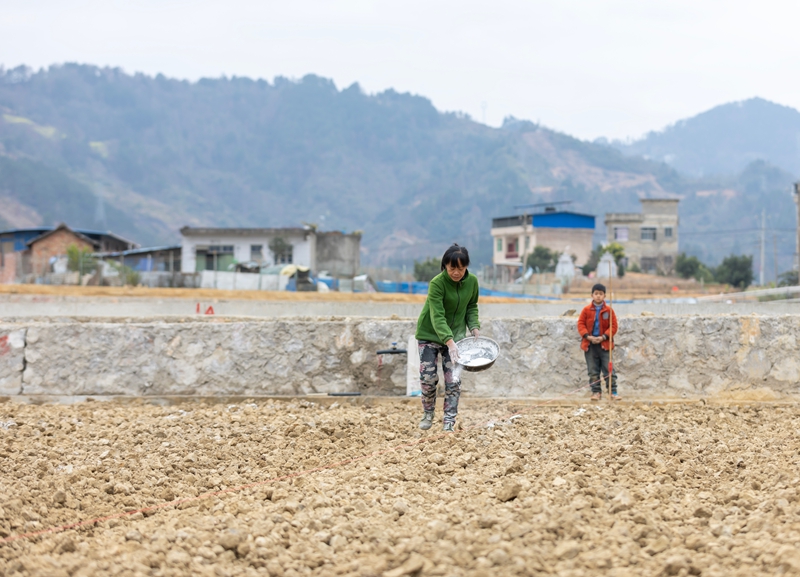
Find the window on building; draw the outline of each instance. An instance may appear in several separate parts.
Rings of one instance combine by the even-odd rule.
[[[653,257],[642,257],[640,266],[643,272],[653,273],[657,271],[658,263],[658,259]]]
[[[518,247],[519,243],[518,238],[514,240],[507,243],[507,247],[506,258],[514,258],[518,256]]]
[[[274,264],[292,264],[293,260],[293,245],[283,237],[275,237],[269,242],[268,246],[269,250],[272,255]]]
[[[664,237],[667,238],[672,238],[673,234],[673,228],[671,227],[665,227],[664,230]]]
[[[527,236],[525,238],[525,246],[526,252],[530,247],[530,238],[531,237]]]
[[[263,245],[260,244],[256,245],[251,245],[250,250],[250,258],[252,261],[261,262],[263,259]]]
[[[275,255],[275,264],[292,264],[293,260],[293,245],[289,245],[279,253]]]
[[[614,240],[624,242],[629,240],[629,231],[628,227],[614,227]]]
[[[498,238],[496,242],[496,252],[502,252],[503,246],[503,240],[500,238]]]
[[[641,227],[641,241],[655,241],[657,236],[655,227]]]
[[[196,259],[196,265],[195,272],[201,272],[202,270],[206,270],[206,266],[207,262],[206,257],[206,249],[202,249],[198,248],[195,253]]]
[[[206,251],[206,270],[227,271],[234,262],[234,247],[231,245],[210,245]]]

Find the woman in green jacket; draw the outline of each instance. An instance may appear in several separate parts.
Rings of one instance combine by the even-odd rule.
[[[445,385],[443,432],[453,432],[457,414],[461,387],[460,371],[454,371],[458,362],[458,352],[455,342],[466,337],[467,330],[476,338],[479,334],[478,296],[479,290],[477,279],[468,273],[469,256],[466,248],[454,244],[445,252],[441,262],[442,272],[431,280],[426,301],[419,318],[416,331],[420,360],[420,381],[424,415],[418,427],[426,431],[432,426],[438,381],[437,365],[441,354]]]

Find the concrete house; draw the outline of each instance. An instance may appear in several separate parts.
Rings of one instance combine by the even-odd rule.
[[[558,211],[553,207],[548,207],[541,213],[494,218],[492,222],[491,234],[493,239],[493,257],[492,261],[506,281],[514,277],[513,272],[519,269],[528,255],[532,253],[535,246],[544,246],[560,254],[566,251],[577,256],[576,264],[581,265],[587,261],[591,253],[595,222],[595,216],[566,211]]]
[[[268,265],[293,264],[307,267],[316,272],[327,269],[332,275],[351,278],[357,274],[360,263],[360,233],[320,232],[310,226],[283,228],[205,228],[183,227],[181,231],[181,271],[185,273],[208,271],[232,271],[237,263],[251,263],[263,266]]]
[[[673,272],[678,252],[678,227],[679,223],[678,210],[679,199],[640,199],[642,206],[642,213],[607,213],[604,218],[607,229],[607,241],[620,243],[624,247],[628,268],[636,263],[643,272],[654,273],[661,272],[667,274]]]

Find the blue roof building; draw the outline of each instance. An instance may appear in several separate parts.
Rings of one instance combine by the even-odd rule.
[[[587,261],[591,253],[593,236],[595,229],[595,216],[569,211],[559,211],[552,207],[546,207],[544,211],[536,213],[493,218],[491,232],[493,239],[493,264],[513,270],[518,270],[536,246],[544,246],[560,254],[566,252],[577,257],[576,264],[581,265]]]

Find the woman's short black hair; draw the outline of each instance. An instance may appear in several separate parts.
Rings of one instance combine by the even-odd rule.
[[[456,244],[454,244],[448,248],[444,254],[441,263],[441,270],[445,270],[446,266],[448,265],[456,267],[461,266],[467,267],[470,263],[469,255],[467,249]]]

